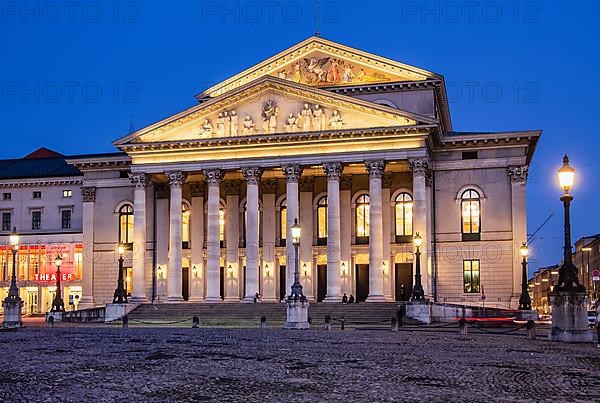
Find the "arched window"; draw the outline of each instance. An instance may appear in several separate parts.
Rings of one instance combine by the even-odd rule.
[[[322,196],[317,203],[317,241],[318,245],[327,245],[327,210],[328,206],[327,201],[327,196]]]
[[[287,200],[285,199],[280,202],[279,216],[280,236],[280,246],[285,246],[286,241],[287,229]]]
[[[462,240],[467,241],[480,240],[480,195],[475,189],[466,189],[461,196],[461,207],[462,215],[461,213],[462,227]]]
[[[190,215],[191,211],[188,205],[184,203],[182,206],[182,249],[190,249]]]
[[[118,213],[119,215],[119,242],[124,245],[129,246],[133,245],[134,219],[134,211],[132,205],[126,204],[121,206]]]
[[[408,193],[404,192],[397,195],[394,200],[395,222],[395,228],[396,242],[406,242],[410,240],[406,237],[412,236],[413,232],[413,201],[412,196]]]
[[[220,247],[224,247],[225,245],[225,210],[223,206],[221,204],[219,211],[219,231]]]
[[[359,196],[356,202],[356,243],[363,244],[369,242],[369,212],[370,208],[369,201],[369,196],[366,194],[362,194],[364,195]]]

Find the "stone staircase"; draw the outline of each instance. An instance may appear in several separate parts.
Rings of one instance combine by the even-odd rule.
[[[180,303],[178,304],[143,304],[136,308],[128,315],[130,326],[167,326],[190,327],[192,323],[191,318],[198,315],[202,327],[217,327],[222,328],[229,327],[256,328],[260,326],[260,320],[263,315],[267,318],[267,327],[278,328],[282,327],[286,320],[286,308],[284,304],[278,303],[220,303],[216,304],[198,303]],[[365,303],[344,305],[340,303],[310,303],[309,312],[313,328],[323,328],[326,314],[332,317],[332,327],[340,328],[342,315],[344,317],[345,327],[349,329],[356,328],[389,327],[391,318],[396,315],[398,303]]]

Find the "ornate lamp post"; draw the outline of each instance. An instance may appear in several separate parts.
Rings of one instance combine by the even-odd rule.
[[[412,301],[419,301],[424,300],[424,290],[421,281],[421,268],[420,259],[421,255],[420,248],[422,244],[422,239],[417,231],[413,238],[413,242],[416,248],[415,255],[415,282],[411,298]]]
[[[56,291],[54,299],[52,303],[51,312],[64,312],[65,310],[64,306],[64,302],[62,298],[61,286],[60,281],[61,274],[60,269],[62,265],[63,261],[62,257],[58,254],[55,259],[55,264],[57,269],[56,272]]]
[[[299,249],[301,232],[301,228],[299,224],[297,219],[295,219],[294,224],[291,228],[291,231],[294,249],[295,255],[294,282],[291,287],[291,294],[289,298],[293,300],[304,300],[305,298],[303,294],[303,288],[300,282],[299,269]]]
[[[12,255],[12,277],[8,295],[3,302],[4,314],[3,327],[8,328],[20,327],[21,325],[22,312],[21,311],[23,302],[19,296],[19,292],[16,281],[16,275],[17,255],[19,247],[19,236],[16,231],[14,227],[10,236],[10,240]]]
[[[522,287],[521,294],[519,300],[519,310],[532,310],[531,299],[528,290],[528,286],[527,277],[528,279],[527,270],[527,261],[526,259],[529,253],[528,247],[526,243],[524,243],[519,247],[520,254],[522,257]]]
[[[564,250],[563,263],[559,270],[559,278],[555,291],[564,291],[585,292],[585,287],[578,282],[577,269],[573,263],[572,258],[571,233],[570,222],[570,204],[574,199],[569,193],[573,185],[574,180],[575,170],[569,164],[569,159],[566,154],[563,159],[563,165],[558,172],[560,186],[563,188],[564,192],[560,199],[563,203],[564,209]]]
[[[118,280],[117,287],[114,293],[113,302],[119,304],[123,303],[127,303],[127,296],[124,288],[123,267],[124,258],[123,258],[125,250],[124,246],[121,244],[119,244],[117,249],[119,254],[118,267]]]

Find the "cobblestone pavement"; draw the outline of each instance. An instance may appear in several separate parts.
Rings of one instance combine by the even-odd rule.
[[[528,341],[523,337],[478,334],[460,338],[458,334],[415,331],[398,332],[366,330],[346,331],[224,330],[157,328],[86,327],[27,328],[14,332],[0,332],[0,401],[116,401],[127,402],[150,401],[244,401],[249,402],[278,401],[361,401],[370,402],[393,401],[596,401],[600,395],[600,353],[595,344],[573,345],[551,343],[544,340]]]

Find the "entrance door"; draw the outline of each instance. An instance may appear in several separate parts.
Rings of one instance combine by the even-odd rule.
[[[317,265],[318,276],[317,283],[318,286],[317,301],[320,302],[324,300],[326,296],[327,290],[327,265]]]
[[[286,266],[284,265],[280,265],[279,270],[279,300],[283,299],[286,294]]]
[[[220,287],[219,285],[220,291],[220,296],[223,301],[224,298],[224,293],[225,275],[225,269],[222,265],[220,268]]]
[[[37,313],[38,309],[38,291],[28,291],[28,304],[29,312],[30,314]]]
[[[182,296],[185,301],[189,301],[189,268],[187,267],[183,267],[182,270]]]
[[[395,301],[405,301],[409,299],[412,293],[412,263],[395,263]]]
[[[367,298],[369,294],[369,264],[356,264],[356,285],[357,301],[364,302]]]

